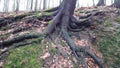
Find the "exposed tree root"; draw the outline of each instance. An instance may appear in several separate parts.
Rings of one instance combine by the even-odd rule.
[[[39,16],[35,16],[37,12],[30,13],[26,14],[24,14],[13,17],[0,18],[0,28],[3,26],[5,26],[9,24],[13,23],[22,19],[26,17],[28,18],[29,18],[29,16],[33,16],[31,17],[36,18],[40,20],[49,21],[59,12],[57,11],[53,11],[55,12],[52,12],[48,14],[47,14],[44,12],[38,12],[42,14]],[[28,16],[28,17],[27,17],[27,16]]]
[[[60,23],[60,19],[61,17],[62,11],[59,11],[59,12],[53,19],[49,24],[47,30],[46,28],[46,33],[49,34],[51,34],[54,30],[56,26]]]
[[[14,17],[1,18],[0,19],[0,27],[5,26],[8,24],[15,22],[22,19],[23,18],[30,15],[31,14],[25,14],[21,15]]]
[[[0,42],[0,46],[2,47],[6,47],[12,45],[13,43],[17,43],[24,40],[29,39],[41,37],[44,37],[46,35],[42,34],[27,34],[20,36],[7,40],[6,40],[2,42]]]
[[[51,9],[45,10],[43,11],[46,12],[53,12],[59,9],[61,7],[58,6],[56,7]]]
[[[70,21],[71,19],[71,21],[69,25],[69,30],[74,32],[78,32],[88,27],[92,26],[92,24],[93,24],[91,20],[93,17],[94,16],[101,15],[105,12],[100,11],[96,11],[96,12],[91,13],[85,16],[81,16],[80,19],[80,20],[76,20],[75,17],[71,17]],[[81,21],[80,21],[81,19],[85,19]]]
[[[9,47],[3,51],[0,52],[0,59],[1,59],[5,57],[5,53],[11,50],[12,49],[13,49],[20,46],[24,46],[29,44],[31,43],[28,43],[24,42],[26,43],[21,42],[16,44],[15,44]]]
[[[13,45],[8,47],[8,48],[3,51],[0,52],[0,59],[2,59],[4,57],[5,53],[10,51],[12,49],[16,48],[27,45],[35,43],[41,43],[39,42],[43,39],[39,39],[41,40],[37,40],[33,41],[35,40],[29,42],[29,41],[26,40],[18,43],[13,44]]]
[[[30,29],[28,30],[32,29],[30,27],[26,27],[24,28],[18,28],[10,32],[12,34],[16,34],[16,33],[24,31]]]
[[[97,11],[93,11],[90,13],[86,13],[88,14],[84,16],[80,16],[79,19],[83,19],[88,18],[92,16],[103,15],[104,12],[102,11],[95,10]]]
[[[85,53],[90,56],[90,57],[94,59],[94,61],[101,67],[99,68],[104,68],[104,66],[102,62],[98,59],[98,57],[86,50],[82,47],[80,47],[80,48],[76,46],[74,42],[70,37],[68,33],[68,28],[72,26],[68,25],[71,24],[71,22],[72,18],[71,20],[73,12],[68,10],[74,10],[74,6],[70,6],[72,7],[70,8],[69,4],[65,4],[63,9],[62,6],[58,14],[57,13],[57,17],[56,15],[55,17],[50,25],[48,25],[47,34],[51,34],[59,23],[60,21],[61,23],[60,24],[61,26],[61,30],[63,38],[64,38],[70,47],[70,48],[78,61],[79,63],[81,61],[80,57],[81,59],[80,55],[81,56],[80,52],[82,52],[84,54]],[[89,24],[88,23],[88,21],[95,15],[97,14],[95,12],[94,14],[89,16],[86,20],[82,21],[82,23],[77,21],[76,23],[76,21],[72,22],[73,24],[75,22],[76,26],[82,26],[82,27],[86,25],[87,24],[88,24],[87,26],[91,25]],[[86,68],[88,66],[85,64],[83,64],[83,68]],[[66,2],[66,0],[63,0],[63,2]],[[73,0],[69,1],[69,2],[73,2],[71,1]],[[73,5],[75,4],[74,2]]]
[[[46,21],[48,21],[52,19],[52,20],[49,24],[45,34],[28,34],[20,36],[7,40],[6,40],[2,42],[0,42],[0,46],[3,47],[7,47],[15,43],[16,43],[29,39],[41,37],[45,37],[51,34],[51,32],[52,34],[54,30],[59,27],[61,28],[62,35],[64,39],[68,44],[74,55],[78,61],[79,63],[81,60],[81,58],[85,58],[85,57],[81,55],[84,54],[82,55],[86,54],[92,58],[94,59],[92,60],[94,60],[96,64],[98,64],[100,68],[104,68],[104,64],[102,62],[97,56],[92,53],[88,51],[83,47],[77,47],[73,40],[70,37],[68,33],[68,30],[74,31],[78,31],[77,32],[84,29],[85,28],[90,26],[91,25],[90,21],[92,17],[97,15],[101,13],[100,11],[96,12],[92,14],[87,15],[87,16],[81,18],[86,18],[86,19],[82,21],[78,21],[72,16],[74,12],[73,9],[74,11],[75,5],[77,3],[75,3],[76,0],[75,1],[71,0],[63,0],[63,2],[60,7],[56,7],[56,8],[49,10],[44,11],[47,12],[52,12],[54,13],[49,15],[46,15],[44,14],[38,17],[37,18],[37,19],[41,19],[51,17],[51,16],[52,15],[52,17],[54,17],[53,19],[51,18]],[[0,22],[0,27],[3,26],[4,26],[13,22],[17,20],[19,20],[25,17],[26,16],[19,16],[21,17],[8,18],[2,19],[0,20],[1,24]],[[3,54],[13,48],[24,45],[28,44],[30,43],[20,43],[20,44],[13,46],[9,48],[1,53],[0,54],[0,55]],[[87,68],[87,64],[85,63],[83,63],[83,68]],[[17,30],[13,32],[18,32],[22,30]],[[3,22],[7,20],[10,22]],[[70,4],[71,2],[75,2],[74,3]],[[70,2],[68,3],[66,5],[66,2]],[[30,19],[28,22],[31,21]],[[82,61],[85,62],[85,61],[86,60]],[[1,59],[1,55],[0,57]]]

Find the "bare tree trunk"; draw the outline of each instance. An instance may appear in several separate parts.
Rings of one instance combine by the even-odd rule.
[[[43,10],[46,9],[46,4],[47,0],[43,0]]]
[[[41,8],[42,0],[39,0],[39,8],[37,9],[41,10]]]
[[[16,3],[16,11],[19,11],[19,8],[20,0],[17,0]]]
[[[35,0],[35,6],[34,10],[37,11],[38,1],[39,0]]]
[[[95,6],[95,1],[93,0],[93,6]]]
[[[33,10],[33,0],[31,0],[31,2],[30,9]]]
[[[116,8],[120,8],[120,0],[114,0],[114,5]]]
[[[105,0],[99,0],[98,4],[96,5],[99,6],[104,6],[105,4]]]
[[[9,6],[9,0],[4,0],[4,6],[3,10],[4,12],[8,12]]]
[[[50,4],[50,0],[47,0],[47,10],[49,8]]]
[[[19,8],[20,0],[14,0],[13,11],[17,12],[18,10],[19,12]]]
[[[26,9],[30,11],[30,0],[27,0],[27,2]]]

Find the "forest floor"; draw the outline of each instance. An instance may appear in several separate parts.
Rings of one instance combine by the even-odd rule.
[[[82,64],[78,64],[78,63],[67,43],[61,38],[61,34],[58,34],[58,32],[56,30],[50,38],[48,37],[41,40],[41,36],[40,38],[35,38],[24,40],[23,41],[12,44],[10,44],[6,47],[2,47],[1,45],[0,52],[0,68],[82,68],[81,65]],[[78,18],[81,16],[87,15],[85,14],[88,13],[94,13],[94,11],[102,11],[103,13],[96,16],[94,16],[91,18],[92,22],[91,21],[92,25],[91,26],[84,29],[79,32],[69,32],[70,35],[74,41],[76,45],[81,46],[85,46],[87,50],[91,51],[92,52],[98,56],[104,63],[105,67],[108,68],[119,68],[120,66],[120,16],[118,13],[116,8],[108,7],[104,6],[106,7],[92,7],[80,8],[76,9],[75,13],[74,14],[75,17]],[[22,35],[38,33],[42,33],[45,29],[47,26],[49,22],[44,20],[44,17],[43,19],[39,19],[32,17],[33,15],[30,15],[13,23],[8,24],[5,26],[1,26],[0,29],[0,42],[14,38]],[[92,58],[88,57],[85,58],[81,57],[81,61],[80,63],[84,63],[83,60],[86,60],[88,67],[89,68],[99,68]],[[0,13],[0,19],[6,17],[12,17],[14,16],[28,14],[25,12],[15,12],[11,13]],[[38,12],[34,14],[35,15],[38,17],[38,16],[42,14]],[[16,46],[22,43],[22,44],[26,44],[23,46]]]

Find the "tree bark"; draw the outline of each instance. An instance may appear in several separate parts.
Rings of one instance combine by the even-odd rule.
[[[92,57],[95,61],[100,67],[100,68],[104,68],[103,63],[101,61],[100,62],[98,58],[91,53],[90,55],[89,52],[82,48],[83,47],[79,48],[77,47],[74,42],[70,37],[68,33],[69,24],[71,23],[71,19],[73,18],[74,10],[75,10],[76,2],[78,0],[63,0],[61,4],[60,5],[59,10],[58,8],[59,12],[58,13],[51,22],[48,26],[47,31],[46,29],[46,34],[49,35],[52,33],[54,33],[52,32],[56,30],[54,29],[58,27],[56,26],[60,26],[62,34],[64,39],[68,44],[73,53],[78,61],[79,63],[80,61],[80,57],[78,56],[80,56],[78,52],[85,52]],[[83,64],[83,68],[86,68],[86,64]]]
[[[120,0],[114,0],[114,5],[113,3],[114,7],[119,8],[120,8]]]
[[[105,6],[105,0],[99,0],[98,4],[96,5],[99,6]]]

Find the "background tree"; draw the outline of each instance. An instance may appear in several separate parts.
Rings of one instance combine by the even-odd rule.
[[[35,5],[34,10],[37,11],[38,4],[38,0],[35,0]]]
[[[16,3],[16,11],[19,11],[19,8],[20,0],[17,0]]]
[[[105,0],[99,0],[98,4],[96,5],[99,6],[104,6],[105,4]]]
[[[46,7],[47,1],[48,0],[43,0],[43,10],[46,9],[47,5]]]
[[[93,0],[93,6],[95,6],[95,1]]]
[[[39,0],[39,5],[38,9],[41,10],[41,8],[42,0]]]
[[[27,0],[27,2],[26,9],[30,11],[31,10],[30,7],[31,3],[30,5],[31,1],[29,0]]]
[[[31,10],[33,10],[33,0],[29,1],[31,2],[30,7]]]
[[[19,11],[19,6],[20,8],[19,3],[20,5],[20,0],[14,0],[13,9],[13,11]]]
[[[120,8],[120,0],[114,0],[114,5],[116,8]]]
[[[4,6],[3,10],[4,12],[8,12],[9,4],[9,0],[4,0]]]

